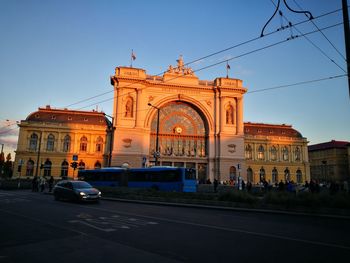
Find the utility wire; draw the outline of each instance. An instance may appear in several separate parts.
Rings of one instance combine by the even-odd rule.
[[[304,34],[296,27],[294,27],[298,32],[301,36],[302,36],[312,45],[317,49],[333,63],[345,73],[346,73],[346,70],[344,69],[337,63],[332,59],[319,47]],[[286,21],[290,24],[292,24],[282,12],[281,14]],[[275,7],[276,7],[276,4],[272,1],[274,0],[270,0]]]
[[[184,66],[187,66],[196,62],[200,61],[227,51],[253,42],[261,39],[261,37],[260,36],[242,42],[238,44],[232,46],[210,54],[194,60],[184,64]],[[88,98],[80,100],[80,101],[70,104],[63,108],[67,108],[87,101],[104,95],[114,91],[115,90],[109,90],[111,91],[104,92]],[[343,9],[338,9],[336,10],[322,14],[316,17],[314,17],[314,19],[318,19],[322,17],[330,15],[338,12],[342,10]],[[292,25],[292,27],[306,23],[310,21],[311,20],[307,19]],[[264,37],[280,32],[280,30],[275,30],[264,35]],[[153,76],[160,76],[167,72],[168,71],[162,71],[162,72],[155,75]],[[130,86],[135,84],[136,83],[131,83]],[[285,29],[289,28],[287,26]],[[92,104],[95,105],[97,104]]]
[[[323,36],[336,51],[343,59],[345,62],[346,60],[345,56],[341,53],[329,39],[321,30],[319,30],[319,28],[316,23],[312,20],[311,19],[311,23],[316,27]],[[302,9],[302,7],[295,1],[297,0],[293,0],[295,4],[300,8],[298,9]]]
[[[304,81],[299,82],[290,84],[282,85],[277,86],[268,88],[261,89],[250,91],[249,91],[245,94],[258,93],[256,92],[261,92],[278,89],[295,86],[308,84],[311,83],[319,82],[327,80],[330,80],[347,76],[347,74],[344,74],[340,75],[333,76],[317,79],[316,79]]]
[[[289,41],[297,38],[287,38],[287,39],[268,45],[248,52],[238,55],[229,59],[226,59],[195,70],[192,72],[197,72],[225,63],[228,61],[252,54],[278,45]],[[80,108],[78,109],[82,109],[90,107],[96,105],[100,103],[109,101],[120,97],[130,95],[128,94],[123,94],[118,96],[114,96],[111,98],[106,99],[102,101],[96,102]],[[325,30],[334,27],[344,24],[341,21],[340,23],[334,24],[333,25],[322,28],[321,30]],[[303,34],[299,36],[304,36],[312,34],[318,32],[318,30],[314,30]],[[136,83],[132,83],[122,87],[123,88],[130,86],[131,84],[135,84]],[[174,79],[182,76],[183,75],[173,78]],[[172,80],[173,79],[169,79],[168,81]]]

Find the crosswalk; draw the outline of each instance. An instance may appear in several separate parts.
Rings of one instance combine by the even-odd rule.
[[[7,204],[21,202],[29,202],[29,201],[23,193],[19,194],[17,193],[19,192],[6,192],[0,191],[0,204]]]
[[[105,217],[103,216],[96,217],[86,214],[79,214],[76,219],[68,221],[69,223],[82,225],[101,231],[106,232],[110,232],[115,231],[119,229],[130,229],[142,227],[153,226],[158,224],[157,222],[144,220],[139,218],[123,216],[124,215],[114,215]]]

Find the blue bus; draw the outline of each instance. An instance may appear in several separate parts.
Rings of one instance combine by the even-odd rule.
[[[78,173],[78,178],[86,181],[95,187],[104,186],[125,186],[135,188],[151,188],[163,191],[190,192],[197,192],[197,183],[195,170],[181,167],[169,167],[155,166],[148,168],[119,168],[115,167],[90,170],[80,170]]]

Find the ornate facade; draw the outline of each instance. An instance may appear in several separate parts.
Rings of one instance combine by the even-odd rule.
[[[181,56],[176,67],[170,66],[163,76],[149,76],[143,69],[124,67],[117,67],[111,81],[115,91],[114,111],[115,129],[112,163],[114,165],[127,165],[138,167],[147,163],[154,164],[158,153],[160,165],[169,165],[190,167],[197,169],[199,181],[216,177],[223,180],[229,175],[230,166],[241,164],[244,168],[243,95],[246,91],[240,79],[218,78],[213,81],[200,81],[190,68],[185,67]]]
[[[213,81],[199,80],[192,70],[186,67],[181,56],[175,66],[170,65],[167,71],[161,76],[147,75],[145,70],[131,67],[117,67],[111,80],[114,90],[113,126],[106,118],[104,113],[63,110],[56,110],[49,108],[40,108],[37,112],[30,114],[26,120],[21,122],[18,146],[16,153],[16,166],[22,159],[25,171],[21,173],[29,176],[37,172],[39,165],[43,164],[43,174],[53,173],[56,177],[67,174],[72,177],[73,170],[67,166],[77,154],[80,168],[96,168],[109,165],[120,166],[140,167],[149,165],[180,166],[196,169],[198,181],[202,182],[216,178],[221,181],[236,180],[238,176],[255,183],[265,179],[273,183],[283,180],[291,180],[301,183],[310,178],[307,147],[307,140],[289,125],[271,125],[259,123],[243,123],[243,100],[247,89],[242,86],[242,80],[230,78],[217,78]]]
[[[147,164],[154,165],[156,160],[161,165],[182,166],[196,168],[199,181],[217,178],[222,181],[233,179],[240,175],[246,180],[257,182],[264,178],[273,182],[281,179],[292,180],[300,183],[309,179],[309,172],[306,139],[288,125],[274,125],[243,123],[243,97],[247,90],[239,79],[225,78],[217,78],[213,81],[199,80],[190,68],[186,68],[181,56],[176,66],[170,66],[163,76],[150,76],[142,69],[127,67],[117,67],[111,81],[115,91],[114,111],[115,121],[115,136],[112,163],[116,165],[126,165],[138,167]]]
[[[307,140],[297,131],[290,125],[275,125],[259,123],[251,123],[249,122],[244,124],[245,138],[245,155],[247,171],[247,180],[252,182],[257,183],[265,179],[271,183],[275,184],[281,181],[292,181],[300,184],[310,180],[310,171],[307,147]]]
[[[80,111],[52,109],[49,105],[44,108],[39,108],[38,111],[31,113],[25,120],[21,121],[19,125],[20,129],[19,134],[18,144],[16,152],[15,167],[21,166],[21,169],[15,169],[15,176],[30,177],[36,175],[52,176],[56,177],[65,176],[73,177],[74,169],[70,167],[71,162],[76,161],[78,164],[78,169],[90,168],[91,169],[107,165],[108,160],[109,150],[108,146],[111,123],[107,120],[103,112],[89,111]]]

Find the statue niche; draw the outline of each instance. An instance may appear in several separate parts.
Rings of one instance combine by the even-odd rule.
[[[129,97],[128,96],[125,106],[125,117],[130,118],[134,117],[133,116],[133,98]]]
[[[226,109],[226,124],[230,124],[230,125],[234,124],[234,112],[233,107],[231,104],[227,106]]]

